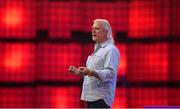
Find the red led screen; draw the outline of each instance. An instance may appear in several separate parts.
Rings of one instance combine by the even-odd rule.
[[[77,67],[86,65],[87,56],[93,54],[94,44],[91,38],[91,29],[94,19],[99,18],[107,19],[111,24],[116,45],[120,52],[120,62],[118,67],[115,99],[112,108],[142,108],[154,106],[176,106],[180,105],[180,96],[179,92],[180,86],[180,43],[179,35],[180,21],[180,0],[100,0],[39,0],[1,0],[0,5],[0,108],[82,108],[86,108],[87,104],[80,100],[83,78],[73,75],[68,72],[68,68],[71,64]]]

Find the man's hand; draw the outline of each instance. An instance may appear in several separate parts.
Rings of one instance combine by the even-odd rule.
[[[78,70],[75,66],[69,66],[68,71],[73,74],[77,75],[81,75],[80,70],[79,72],[79,68]]]
[[[88,75],[91,74],[91,70],[86,67],[80,67],[78,68],[80,72],[81,73],[84,75]]]
[[[89,69],[90,68],[84,67],[80,67],[78,68],[80,73],[82,74],[80,75],[84,75],[93,76],[101,80],[98,74],[94,71]]]

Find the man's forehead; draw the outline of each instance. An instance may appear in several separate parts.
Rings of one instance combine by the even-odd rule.
[[[94,22],[92,26],[93,27],[102,27],[102,23],[100,22]]]

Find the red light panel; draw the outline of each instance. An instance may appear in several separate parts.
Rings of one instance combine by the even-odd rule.
[[[0,81],[10,81],[23,82],[32,81],[34,80],[35,68],[35,49],[33,44],[22,44],[16,43],[14,44],[6,43],[4,44],[0,44],[1,49],[3,49],[0,52],[0,60],[1,58],[0,65],[0,73],[1,71]]]
[[[84,27],[87,27],[82,29],[85,31],[90,31],[92,24],[94,19],[101,18],[107,19],[110,23],[113,29],[113,31],[123,31],[127,30],[127,2],[119,2],[115,3],[111,2],[86,2],[88,3],[83,3],[85,10],[86,8],[84,15],[86,19],[86,22],[84,22]],[[82,19],[84,18],[83,16]],[[107,11],[108,9],[108,13]],[[117,20],[118,19],[120,20]]]
[[[31,108],[35,107],[35,102],[36,102],[35,98],[36,98],[34,89],[32,88],[0,88],[0,107],[3,108]]]
[[[126,108],[127,107],[126,104],[127,106],[126,98],[127,100],[126,96],[127,97],[126,93],[126,89],[125,88],[121,88],[117,87],[116,90],[115,96],[114,103],[112,107],[113,108]]]
[[[88,56],[92,54],[94,50],[94,44],[92,43],[90,44],[85,44],[81,46],[82,48],[83,55],[82,56],[82,61],[83,59],[82,64],[84,66],[86,66],[86,63]]]
[[[48,4],[46,5],[50,8],[48,11],[49,15],[47,16],[49,20],[48,21],[50,37],[57,38],[62,38],[66,39],[70,38],[72,30],[90,31],[94,19],[99,18],[105,18],[109,20],[111,24],[114,31],[127,31],[127,18],[128,14],[127,7],[127,2],[121,1],[122,2],[117,2],[116,4],[108,2],[109,3],[103,2],[104,3],[92,2],[74,2],[76,1],[70,2],[55,2],[55,1]],[[84,12],[83,15],[81,11],[78,11],[82,9],[84,9]],[[82,22],[85,18],[86,20],[86,22]],[[107,11],[107,7],[108,9],[108,14]]]
[[[38,90],[38,99],[37,101],[38,107],[45,108],[80,108],[80,88],[78,87],[39,87]]]
[[[169,105],[174,106],[179,106],[180,104],[180,99],[179,101],[180,96],[180,92],[179,94],[180,90],[179,88],[170,88],[169,91]]]
[[[13,8],[15,9],[11,8],[8,8],[5,13],[6,14],[4,19],[5,23],[7,26],[8,27],[12,26],[16,26],[22,23],[23,22],[22,19],[23,21],[22,17],[23,19],[22,13],[23,15],[22,10],[20,10]]]
[[[115,43],[120,51],[120,61],[117,78],[119,80],[123,77],[124,81],[119,81],[118,80],[115,99],[115,101],[112,108],[142,108],[150,106],[178,106],[180,103],[180,97],[178,83],[180,79],[180,72],[179,68],[180,64],[180,44],[173,38],[170,40],[159,37],[179,37],[180,33],[179,29],[180,27],[179,15],[180,11],[180,0],[134,0],[128,1],[124,0],[108,2],[104,1],[95,1],[69,0],[65,1],[61,0],[1,0],[0,5],[0,90],[0,107],[5,108],[31,108],[35,107],[40,108],[82,108],[86,107],[86,104],[80,100],[81,90],[81,86],[77,86],[81,80],[80,76],[75,76],[67,72],[69,65],[81,66],[85,66],[87,58],[93,51],[94,47],[93,43],[84,43],[80,42],[76,43],[73,42],[72,33],[74,31],[85,32],[91,32],[91,27],[94,19],[99,18],[103,18],[108,19],[112,26],[113,31],[127,35],[130,37],[130,41],[125,39]],[[54,40],[63,38],[64,42],[53,43],[43,38],[43,34],[47,34],[47,39],[51,39]],[[145,37],[149,37],[158,42],[138,42],[144,40],[134,39],[135,38],[143,38]],[[42,43],[41,39],[36,40],[37,35],[42,36]],[[26,84],[31,86],[20,86]],[[165,84],[161,85],[162,80]],[[149,84],[146,86],[146,81]]]
[[[175,80],[179,81],[180,79],[180,75],[179,77],[180,72],[180,68],[179,70],[180,64],[180,44],[171,44],[169,50],[170,60],[169,58],[170,61],[169,62],[170,80],[177,81]]]
[[[50,14],[49,21],[49,29],[50,37],[57,38],[62,38],[67,39],[71,37],[71,34],[72,30],[80,30],[81,24],[81,12],[79,11],[81,4],[78,2],[53,2],[49,4],[49,15],[47,15],[47,18]]]
[[[17,1],[9,0],[5,0],[4,2],[3,0],[0,10],[0,37],[9,38],[31,38],[35,36],[35,5],[33,1],[15,0]]]
[[[132,45],[128,45],[127,50],[127,74],[126,76],[128,81],[163,81],[168,80],[168,45],[166,44],[130,44]]]
[[[40,0],[37,0],[35,1],[36,5],[36,29],[45,30],[49,29],[50,24],[49,21],[49,17],[51,17],[49,14],[49,9],[50,11],[49,6],[50,3],[48,1],[50,0],[42,0],[44,1]]]
[[[149,1],[143,1],[135,0],[130,3],[129,18],[129,33],[130,37],[147,37],[151,36],[153,37],[168,36],[169,32],[169,1],[167,0]]]
[[[151,106],[168,106],[169,96],[167,88],[128,88],[127,90],[128,96],[126,97],[128,97],[127,101],[128,105],[128,108],[141,108]]]
[[[126,74],[126,68],[127,64],[126,55],[126,45],[122,44],[116,44],[117,48],[119,49],[120,55],[120,60],[118,70],[118,74],[117,77],[118,75],[117,79],[118,78],[121,76],[125,76]]]
[[[68,69],[70,65],[75,65],[73,66],[79,67],[81,64],[81,49],[80,45],[75,43],[67,44],[49,44],[43,43],[45,44],[40,44],[38,47],[38,66],[37,64],[38,70],[38,77],[42,80],[56,80],[69,81],[80,80],[80,77],[75,75],[70,74],[68,71]]]
[[[171,12],[171,29],[172,35],[176,36],[174,37],[179,37],[180,33],[179,29],[180,27],[180,1],[178,0],[174,0],[172,1],[171,2],[171,9],[172,7]]]

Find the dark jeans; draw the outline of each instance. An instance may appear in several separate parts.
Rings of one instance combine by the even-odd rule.
[[[103,101],[105,100],[100,99],[99,100],[91,102],[87,102],[87,108],[111,108]]]

